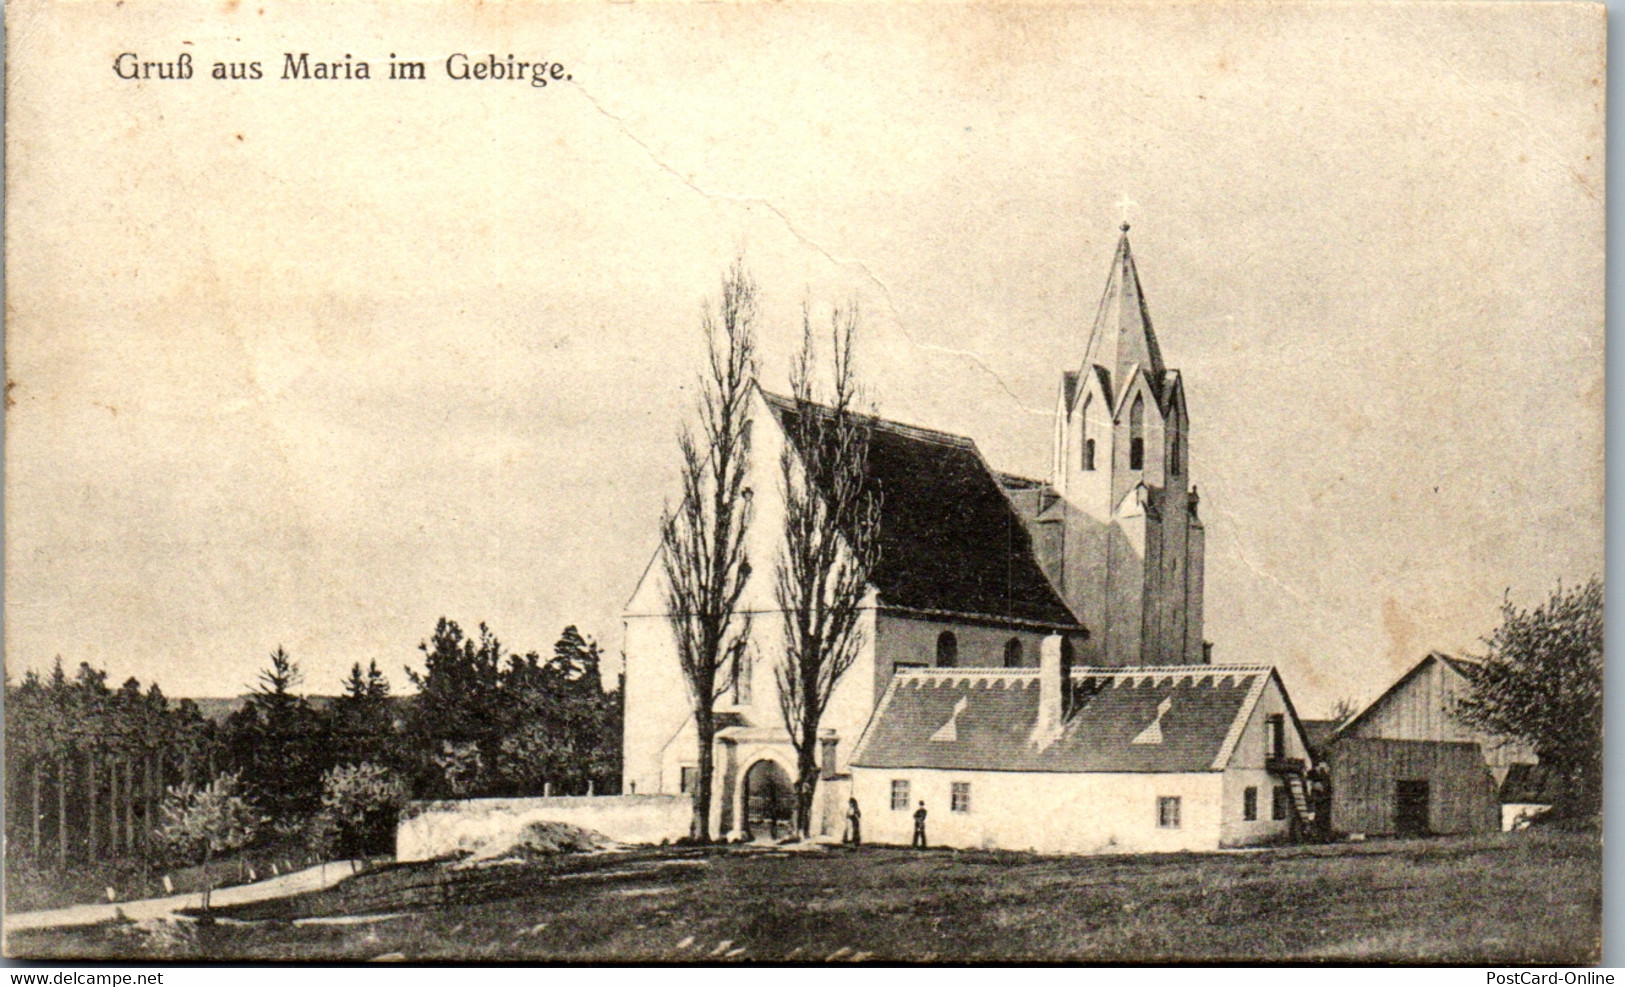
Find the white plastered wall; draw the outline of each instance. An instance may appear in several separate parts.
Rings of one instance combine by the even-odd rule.
[[[1222,846],[1237,846],[1254,844],[1286,836],[1290,830],[1290,819],[1272,820],[1273,788],[1285,786],[1284,779],[1266,772],[1265,765],[1270,752],[1267,725],[1269,715],[1284,716],[1285,732],[1284,756],[1302,760],[1307,768],[1310,761],[1299,731],[1277,681],[1272,676],[1266,683],[1238,738],[1224,771],[1224,808]],[[1244,792],[1247,787],[1258,788],[1258,819],[1248,822],[1244,817]]]
[[[923,798],[928,809],[927,838],[932,845],[971,848],[1030,850],[1043,853],[1127,853],[1217,849],[1220,845],[1223,783],[1220,772],[1154,774],[961,771],[855,767],[852,787],[863,814],[866,841],[907,845],[912,838],[914,809]],[[1162,797],[1180,798],[1180,824],[1176,829],[1158,826],[1158,800]],[[970,783],[970,811],[951,812],[951,785],[956,781]],[[899,779],[910,782],[907,809],[891,810],[891,782]]]

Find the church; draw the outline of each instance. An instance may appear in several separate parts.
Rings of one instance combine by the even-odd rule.
[[[849,798],[858,799],[870,838],[906,843],[915,807],[926,806],[940,843],[1068,852],[1197,849],[1279,838],[1301,823],[1307,743],[1278,674],[1267,665],[1213,666],[1203,637],[1204,531],[1191,478],[1190,422],[1181,375],[1163,363],[1124,224],[1096,316],[1074,368],[1063,373],[1056,399],[1051,474],[1042,481],[997,471],[967,437],[881,419],[872,420],[866,482],[880,503],[879,550],[858,628],[863,653],[841,681],[821,725],[822,771],[814,830],[840,835]],[[735,840],[777,833],[789,816],[796,755],[781,720],[772,671],[781,648],[770,564],[757,564],[739,605],[755,613],[750,646],[718,707],[711,832]],[[687,794],[696,777],[696,734],[664,602],[662,565],[655,559],[624,609],[625,717],[623,783],[625,794]],[[753,521],[746,548],[753,561],[778,557],[783,513],[779,467],[794,403],[758,388],[751,401]]]

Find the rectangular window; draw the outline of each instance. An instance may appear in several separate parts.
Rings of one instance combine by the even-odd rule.
[[[1269,714],[1266,722],[1267,756],[1275,758],[1285,758],[1285,745],[1284,714]]]
[[[691,766],[683,766],[680,770],[680,794],[690,794],[696,789],[698,777],[698,768]]]
[[[1244,789],[1243,808],[1244,821],[1256,821],[1258,817],[1258,787],[1248,787]]]
[[[1288,793],[1285,787],[1274,787],[1272,791],[1272,809],[1271,818],[1278,821],[1288,819]]]
[[[892,780],[891,785],[891,809],[895,811],[907,810],[909,806],[909,782],[905,780]]]
[[[1181,797],[1158,797],[1158,828],[1165,828],[1176,829],[1180,828],[1180,817]]]
[[[950,807],[952,812],[966,813],[970,812],[970,782],[952,782],[951,787],[951,800]]]

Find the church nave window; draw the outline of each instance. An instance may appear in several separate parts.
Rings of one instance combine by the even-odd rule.
[[[957,667],[957,639],[952,631],[944,631],[938,636],[936,649],[937,653],[937,667],[952,668]]]
[[[1023,648],[1019,638],[1013,637],[1007,641],[1004,650],[1004,668],[1018,668],[1022,666]]]

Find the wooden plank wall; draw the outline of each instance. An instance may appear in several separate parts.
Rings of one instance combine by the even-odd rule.
[[[1429,826],[1435,834],[1490,832],[1500,830],[1499,807],[1494,780],[1477,744],[1343,737],[1328,750],[1333,794],[1332,827],[1339,832],[1383,835],[1394,834],[1397,804],[1396,787],[1398,781],[1424,780],[1429,783]]]
[[[1451,713],[1467,687],[1461,675],[1436,659],[1429,659],[1427,665],[1368,713],[1349,733],[1364,738],[1461,742],[1478,742],[1487,764],[1501,768],[1514,763],[1534,763],[1536,759],[1527,745],[1491,736],[1459,724]]]

